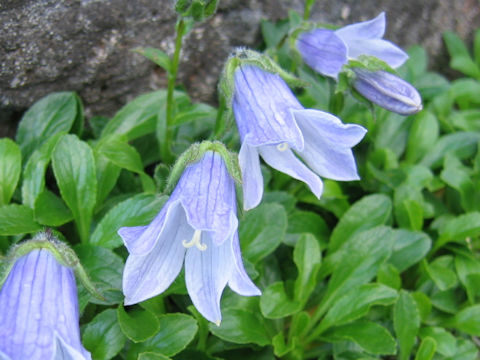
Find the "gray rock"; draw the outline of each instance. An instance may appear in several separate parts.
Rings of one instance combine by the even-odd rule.
[[[139,46],[157,47],[171,54],[173,50],[175,15],[169,0],[0,0],[0,136],[13,133],[14,120],[35,101],[53,91],[73,90],[79,93],[85,104],[87,116],[98,115],[110,116],[129,100],[143,92],[166,86],[165,72],[141,56],[129,50]],[[217,14],[206,22],[195,27],[185,40],[182,54],[179,81],[184,84],[194,99],[214,103],[216,99],[216,84],[224,61],[233,47],[240,46],[254,47],[260,44],[260,19],[265,18],[274,20],[286,17],[289,8],[302,12],[303,0],[221,0]],[[434,62],[442,64],[447,63],[440,34],[447,29],[455,30],[462,38],[470,39],[474,29],[480,26],[480,6],[476,0],[458,0],[454,1],[434,0],[420,2],[413,0],[365,0],[361,2],[352,0],[324,0],[317,3],[312,10],[312,19],[341,25],[374,17],[381,11],[387,11],[388,27],[386,37],[404,47],[419,43],[426,47]]]

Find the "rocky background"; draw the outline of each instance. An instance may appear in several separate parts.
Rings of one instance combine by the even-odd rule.
[[[175,14],[172,10],[171,0],[0,0],[0,137],[13,135],[18,121],[24,111],[34,102],[50,92],[75,89],[84,101],[87,117],[94,115],[110,116],[128,101],[139,94],[167,85],[164,71],[139,55],[128,51],[139,46],[150,46],[159,48],[171,54],[173,49]],[[480,6],[478,0],[321,0],[312,8],[312,19],[341,25],[371,18],[386,10],[388,26],[386,37],[403,47],[418,44],[425,46],[430,55],[431,67],[441,71],[448,63],[441,37],[443,31],[451,29],[470,42],[475,29],[480,27]],[[221,0],[216,15],[193,30],[185,40],[182,54],[179,81],[184,84],[194,99],[214,103],[216,99],[216,83],[224,61],[232,48],[240,45],[254,47],[260,43],[260,20],[264,18],[274,20],[286,17],[289,9],[303,11],[303,0]]]

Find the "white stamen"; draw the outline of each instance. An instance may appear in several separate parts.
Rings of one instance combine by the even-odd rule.
[[[195,230],[192,238],[191,241],[188,242],[185,240],[182,241],[182,245],[186,248],[189,248],[195,246],[201,251],[205,251],[207,249],[207,245],[203,243],[201,243],[201,230]]]
[[[220,320],[216,320],[215,323],[217,326],[220,326],[221,322]]]
[[[282,143],[281,143],[277,145],[277,149],[280,151],[286,151],[289,147],[288,143],[284,142]]]

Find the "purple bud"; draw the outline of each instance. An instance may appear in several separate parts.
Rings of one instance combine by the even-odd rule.
[[[397,76],[385,71],[373,71],[357,68],[352,69],[356,73],[356,78],[353,84],[354,88],[367,99],[376,104],[390,111],[403,115],[412,115],[422,110],[422,100],[417,90],[409,83]]]

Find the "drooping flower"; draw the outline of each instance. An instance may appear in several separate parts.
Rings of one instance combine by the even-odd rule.
[[[414,114],[422,110],[422,101],[419,93],[413,86],[399,77],[385,71],[371,71],[359,68],[353,68],[356,77],[353,83],[354,88],[366,98],[372,102],[386,109],[402,115],[409,115]]]
[[[125,305],[135,304],[157,295],[166,290],[178,275],[185,261],[185,277],[188,293],[198,311],[208,320],[219,324],[221,319],[220,300],[224,288],[228,284],[231,289],[241,295],[248,296],[259,295],[260,291],[252,282],[245,271],[241,256],[237,230],[236,199],[234,181],[228,172],[223,159],[217,152],[207,151],[201,160],[186,167],[169,199],[154,220],[148,226],[124,227],[118,231],[129,252],[123,276],[123,291],[125,295]]]
[[[318,72],[324,75],[336,78],[341,70],[342,66],[346,64],[349,59],[357,59],[363,55],[374,56],[388,64],[391,68],[396,68],[400,66],[408,59],[408,55],[398,47],[389,41],[383,40],[386,24],[385,13],[382,12],[374,19],[349,25],[335,31],[326,29],[316,29],[301,33],[297,39],[296,45],[305,63]]]
[[[244,209],[250,209],[258,205],[261,200],[263,192],[263,179],[260,168],[259,155],[270,166],[306,183],[316,196],[320,197],[323,190],[323,185],[319,175],[330,179],[347,181],[359,179],[353,154],[351,149],[364,137],[366,130],[361,126],[354,124],[343,124],[341,120],[331,114],[319,110],[305,109],[298,101],[288,86],[279,75],[267,72],[254,65],[244,64],[235,69],[234,77],[233,110],[240,135],[242,143],[239,155],[239,161],[243,179]],[[295,153],[304,160],[308,167],[297,157]]]
[[[79,318],[76,284],[72,269],[60,264],[49,250],[42,248],[32,250],[17,260],[13,266],[0,292],[0,359],[23,360],[44,359],[48,360],[61,359],[90,360],[92,355],[84,349],[80,341]]]

